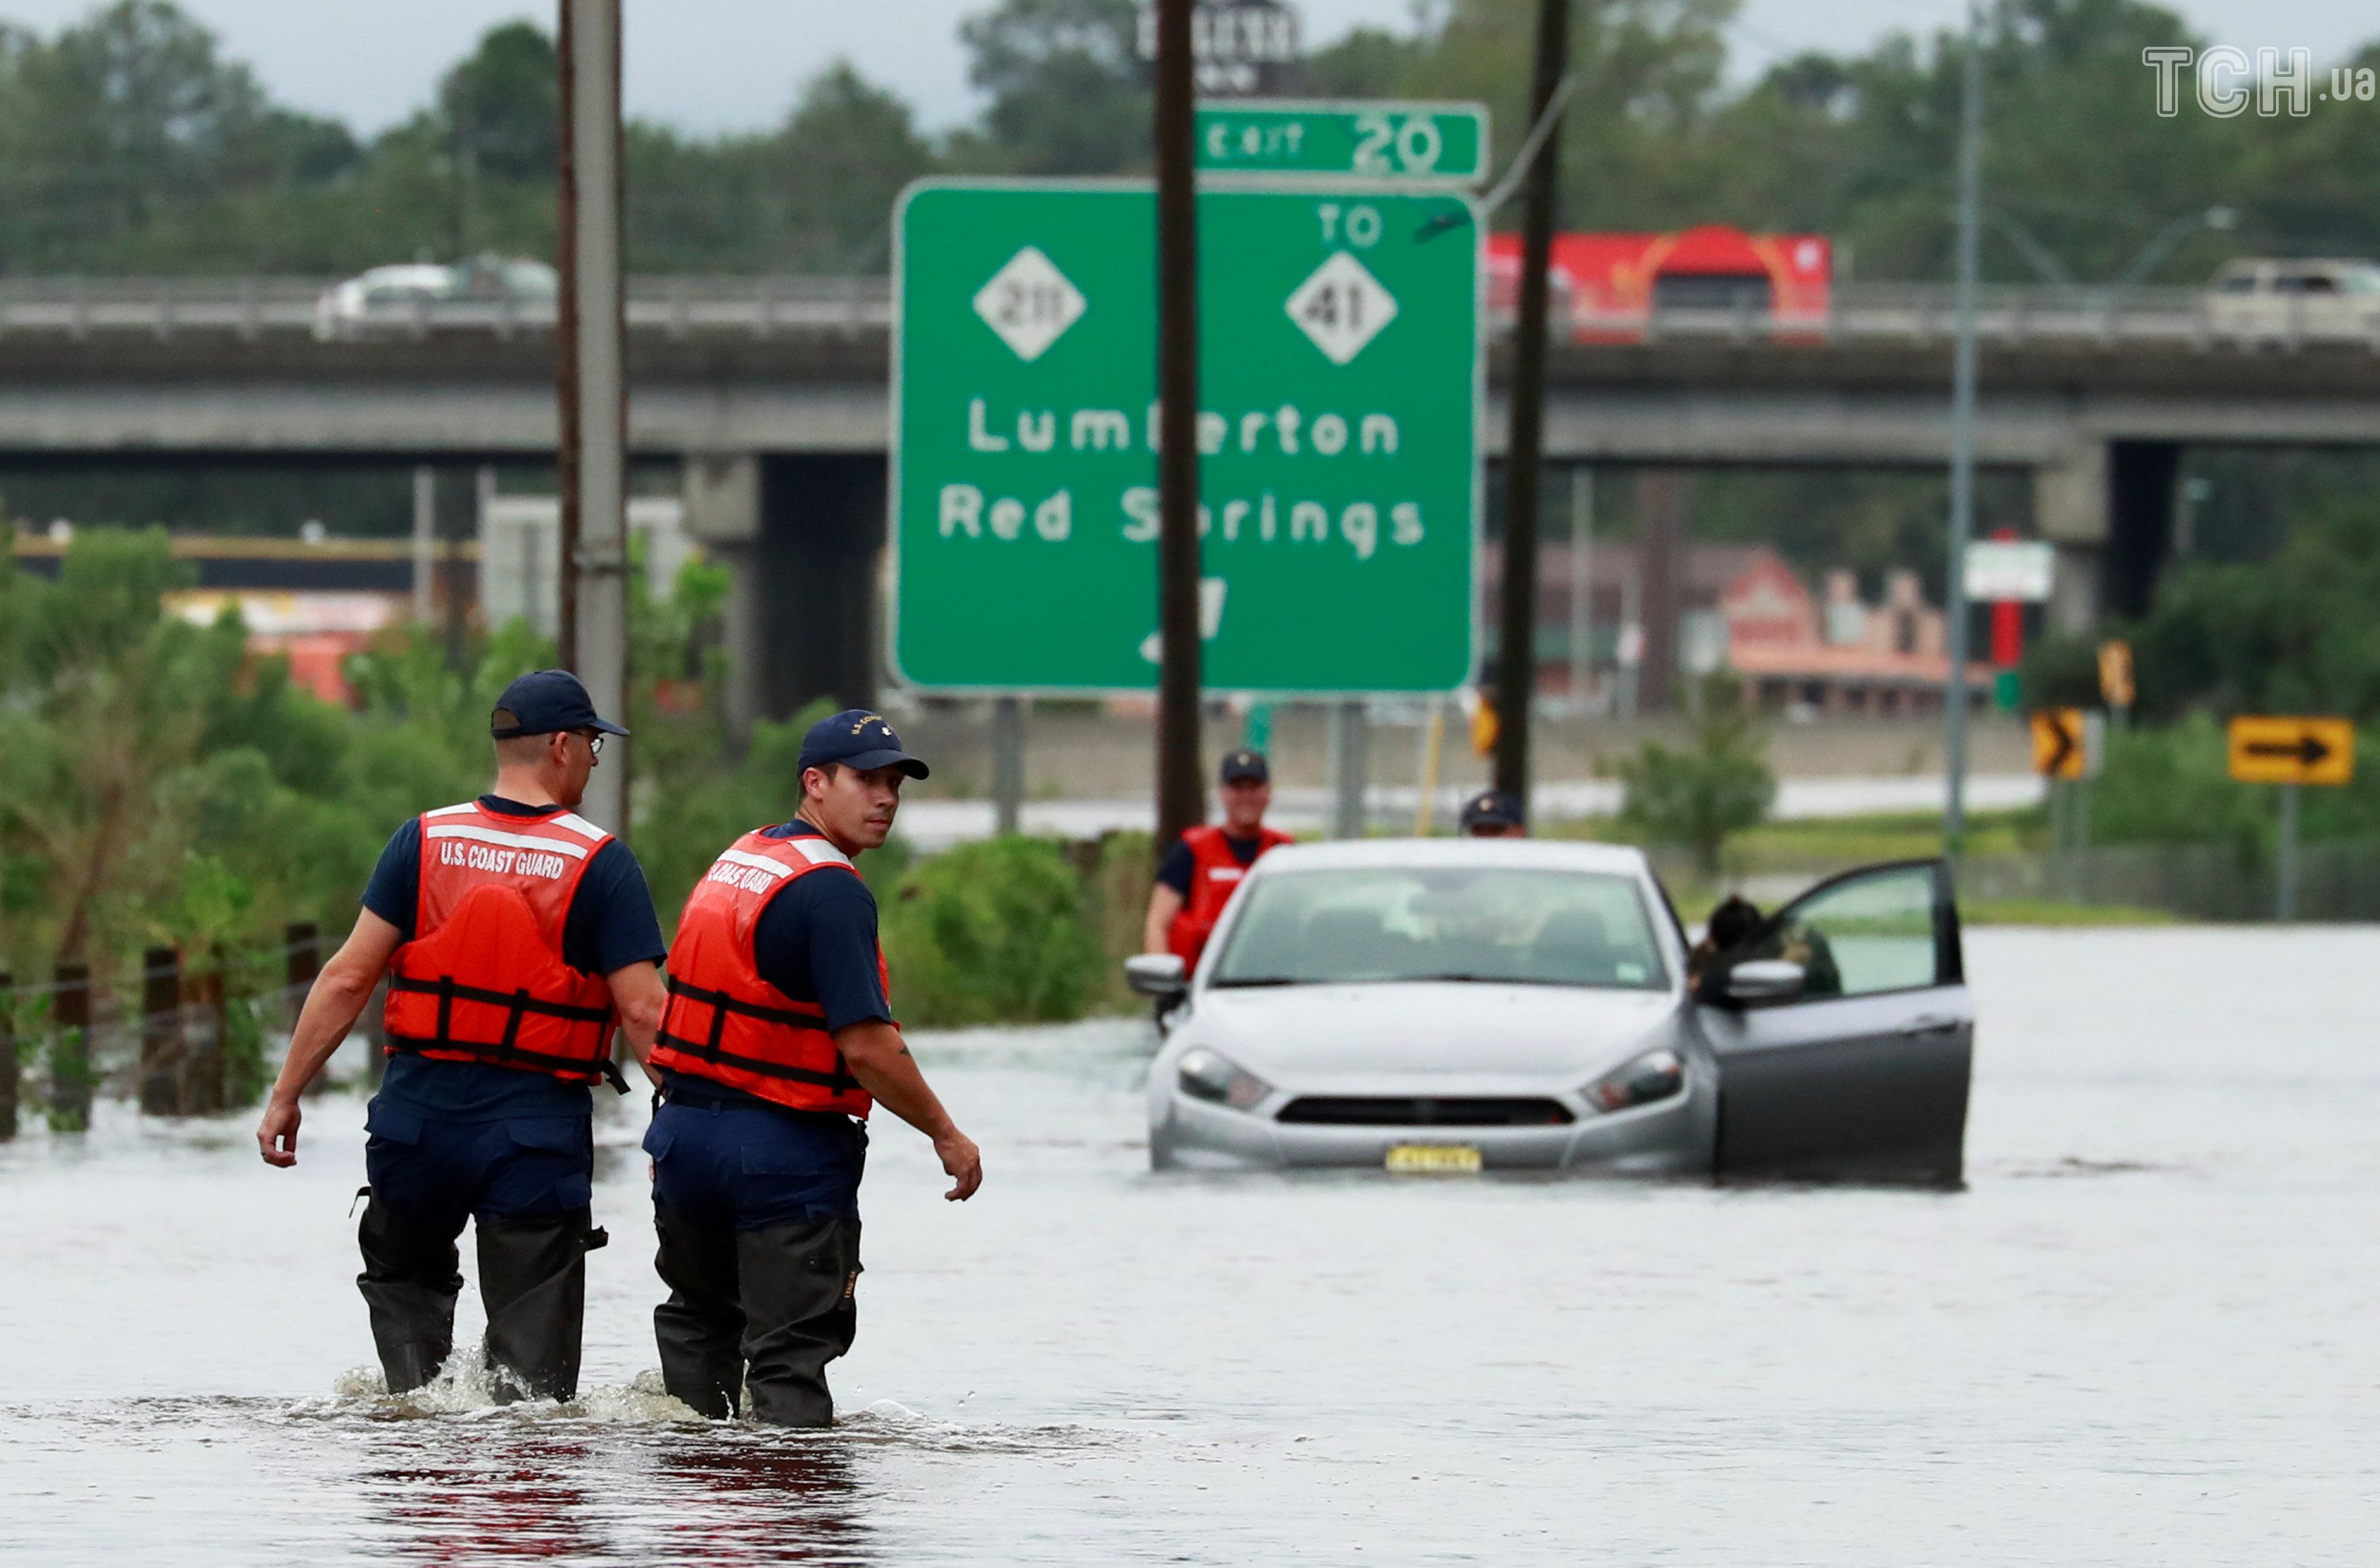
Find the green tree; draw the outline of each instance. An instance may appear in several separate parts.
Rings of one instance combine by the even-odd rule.
[[[277,188],[318,186],[344,176],[357,162],[354,139],[336,124],[273,106],[245,67],[220,59],[212,33],[164,0],[118,0],[46,43],[18,29],[0,29],[0,267],[10,271],[132,268],[177,272],[221,266],[251,240],[249,215],[257,200]]]
[[[1698,869],[1706,877],[1717,876],[1727,836],[1763,820],[1774,800],[1778,780],[1767,760],[1767,740],[1755,712],[1743,699],[1741,679],[1723,668],[1703,679],[1687,749],[1674,751],[1651,741],[1619,767],[1624,784],[1621,820],[1660,841],[1691,848]]]
[[[992,96],[979,131],[953,140],[952,153],[960,163],[1033,175],[1099,175],[1147,167],[1150,158],[1150,102],[1136,59],[1137,12],[1133,0],[1003,0],[996,8],[961,23],[960,37],[973,55],[969,79]]]
[[[242,635],[236,621],[200,628],[164,613],[162,592],[187,578],[160,530],[136,536],[92,529],[76,539],[55,584],[18,583],[18,593],[32,588],[23,629],[26,681],[0,716],[0,799],[6,799],[11,848],[28,860],[51,916],[51,950],[63,961],[105,956],[110,942],[136,919],[139,900],[171,887],[170,869],[179,863],[181,820],[173,809],[187,788],[204,727],[209,692],[228,686],[240,658]]]

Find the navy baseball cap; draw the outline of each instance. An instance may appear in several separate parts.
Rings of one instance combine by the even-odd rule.
[[[863,710],[847,710],[815,723],[806,734],[797,760],[798,772],[835,762],[862,771],[898,765],[907,776],[921,780],[930,776],[927,763],[905,751],[895,732],[880,715]]]
[[[504,690],[491,717],[491,735],[499,739],[592,728],[606,735],[628,735],[629,729],[599,717],[585,687],[572,672],[553,669],[529,673],[516,678]]]
[[[1492,788],[1480,791],[1466,801],[1462,810],[1461,822],[1464,829],[1490,826],[1501,828],[1521,826],[1524,820],[1519,802],[1511,795]]]
[[[1263,753],[1250,749],[1238,749],[1226,754],[1222,759],[1220,769],[1220,781],[1226,784],[1245,782],[1269,783],[1269,764]]]

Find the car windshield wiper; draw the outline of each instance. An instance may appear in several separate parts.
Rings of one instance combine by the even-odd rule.
[[[1442,973],[1412,975],[1398,977],[1402,980],[1414,983],[1485,983],[1497,984],[1527,983],[1509,975],[1495,975],[1467,972],[1448,972]]]
[[[1292,986],[1309,982],[1296,978],[1271,976],[1218,978],[1209,984],[1211,989]]]

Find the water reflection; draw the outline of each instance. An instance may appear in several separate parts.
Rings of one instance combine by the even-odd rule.
[[[713,1563],[847,1562],[869,1560],[870,1529],[860,1516],[861,1491],[856,1465],[845,1440],[835,1434],[782,1434],[737,1431],[707,1440],[676,1440],[658,1450],[656,1489],[668,1501],[687,1505],[669,1509],[655,1542],[675,1554]]]
[[[606,1535],[594,1513],[595,1493],[587,1483],[591,1455],[580,1441],[516,1440],[489,1431],[455,1431],[449,1422],[435,1419],[406,1424],[419,1429],[394,1442],[376,1442],[380,1459],[362,1473],[364,1512],[389,1535],[391,1552],[404,1561],[443,1564],[493,1559],[594,1558],[605,1555]]]
[[[386,1537],[388,1554],[407,1562],[444,1564],[499,1560],[554,1559],[583,1562],[699,1562],[722,1564],[862,1562],[870,1559],[859,1477],[846,1443],[835,1434],[782,1434],[738,1428],[701,1430],[681,1426],[571,1432],[550,1421],[506,1432],[512,1421],[443,1417],[376,1423],[360,1500],[367,1527]]]

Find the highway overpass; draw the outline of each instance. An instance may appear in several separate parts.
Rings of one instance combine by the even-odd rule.
[[[554,443],[551,310],[482,300],[409,306],[366,324],[318,322],[319,280],[18,280],[0,281],[0,461],[102,465],[395,459],[459,465],[546,455]],[[685,461],[690,525],[742,570],[735,639],[768,656],[747,703],[773,711],[822,689],[864,693],[873,663],[873,566],[882,538],[890,303],[881,279],[660,278],[637,280],[629,302],[632,447]],[[2054,623],[2071,627],[2144,604],[2167,546],[2179,454],[2190,444],[2380,445],[2380,334],[2229,334],[2209,321],[2196,290],[1993,290],[1985,292],[1978,454],[1982,463],[2032,475],[2036,528],[2061,551]],[[1609,465],[1932,467],[1947,463],[1951,316],[1945,289],[1910,286],[1846,286],[1823,327],[1786,338],[1746,311],[1666,312],[1629,341],[1563,345],[1552,357],[1546,436],[1550,460]],[[1500,396],[1486,431],[1491,460],[1503,441]],[[788,663],[795,626],[809,662]]]

